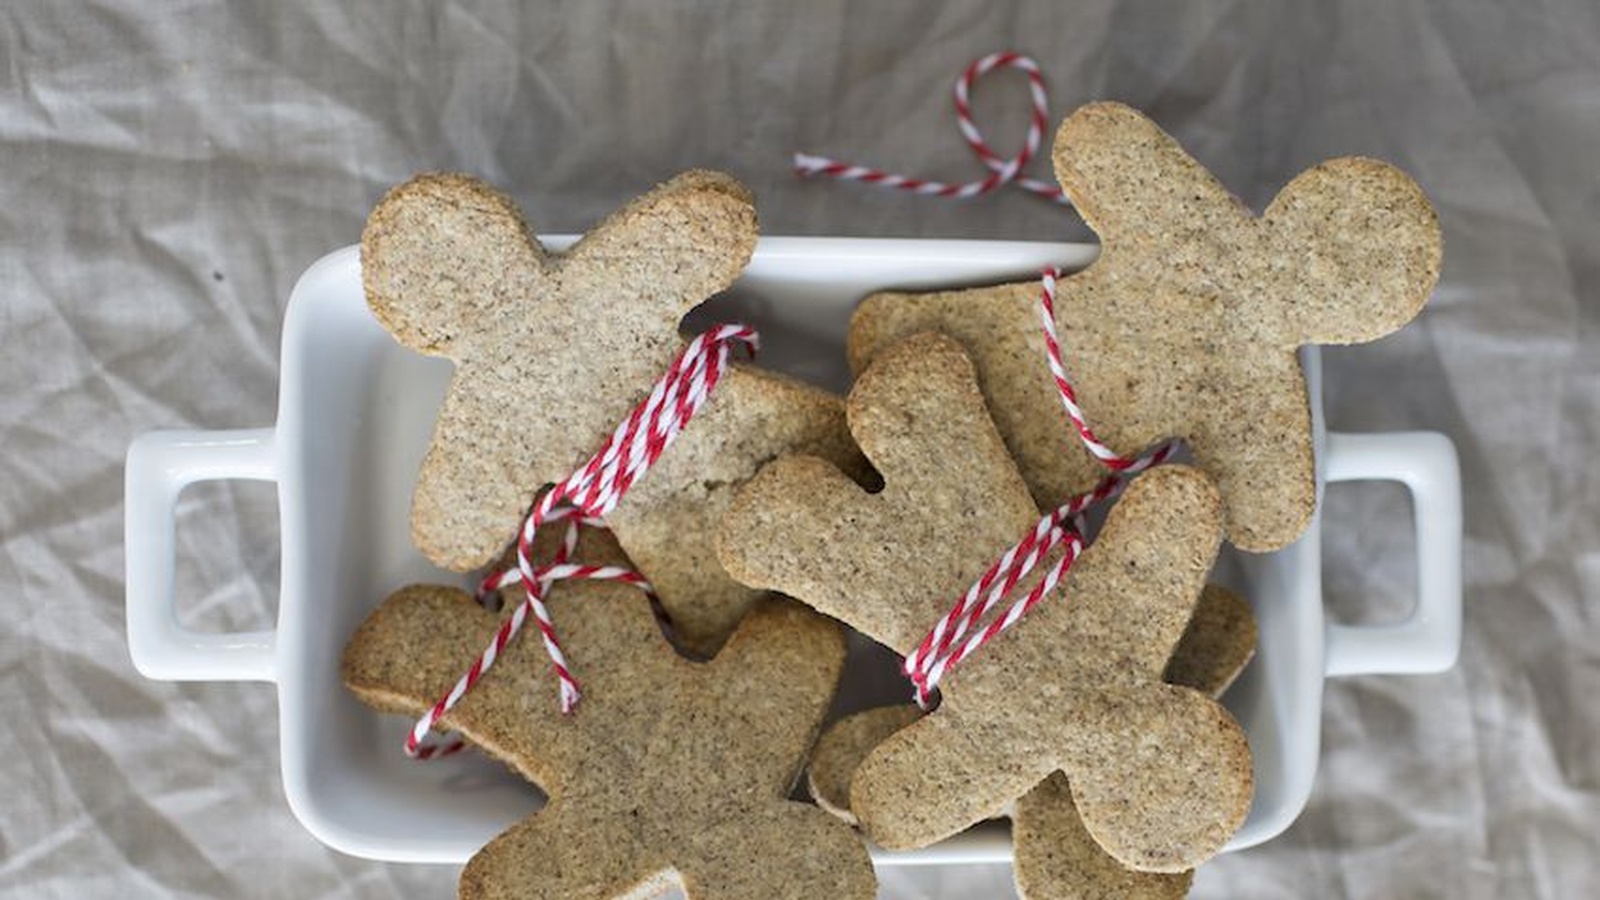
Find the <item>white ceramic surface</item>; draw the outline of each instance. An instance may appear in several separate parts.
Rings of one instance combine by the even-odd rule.
[[[130,447],[126,473],[127,609],[129,647],[136,667],[149,678],[173,680],[255,680],[275,682],[279,693],[282,771],[287,797],[298,819],[323,842],[347,853],[383,860],[460,863],[509,823],[538,808],[539,797],[495,763],[466,754],[426,765],[408,761],[399,749],[408,722],[366,711],[338,683],[341,646],[370,608],[393,589],[418,580],[462,582],[434,568],[410,545],[407,522],[410,488],[450,373],[449,363],[405,352],[372,320],[362,298],[356,248],[345,248],[312,265],[293,290],[285,323],[278,421],[273,429],[149,433]],[[1360,627],[1325,623],[1321,596],[1320,515],[1298,543],[1270,555],[1225,552],[1216,576],[1248,596],[1262,625],[1259,654],[1225,699],[1246,729],[1254,755],[1256,794],[1250,817],[1229,848],[1251,847],[1282,832],[1304,808],[1316,769],[1324,676],[1437,671],[1452,666],[1460,642],[1460,488],[1455,452],[1447,438],[1433,433],[1337,434],[1322,429],[1316,354],[1303,356],[1313,398],[1320,485],[1355,480],[1398,480],[1414,499],[1418,599],[1403,623]],[[1037,243],[766,238],[737,287],[690,318],[691,326],[735,313],[764,332],[763,362],[840,391],[849,385],[841,347],[851,308],[869,290],[981,284],[1032,277],[1044,264],[1081,268],[1095,256],[1093,246]],[[178,624],[174,611],[174,504],[186,484],[232,478],[275,481],[279,493],[282,551],[281,593],[276,630],[233,634],[194,633]],[[999,861],[1011,858],[1005,826],[987,824],[934,847],[910,853],[873,852],[880,864]],[[899,696],[903,686],[888,682],[851,686],[879,698]],[[852,669],[858,681],[883,677],[865,664]]]

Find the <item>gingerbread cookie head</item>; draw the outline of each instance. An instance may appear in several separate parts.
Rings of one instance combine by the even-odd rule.
[[[441,720],[542,787],[551,798],[543,810],[503,832],[469,861],[460,881],[462,898],[539,897],[637,898],[677,884],[692,898],[837,896],[871,898],[876,886],[866,849],[848,827],[816,809],[787,799],[831,696],[845,656],[840,628],[792,602],[770,602],[753,611],[712,663],[693,663],[678,656],[662,638],[645,601],[629,587],[603,582],[565,582],[554,588],[548,607],[561,628],[569,660],[585,680],[584,703],[569,717],[558,712],[548,661],[536,638],[526,636],[508,645],[491,671]],[[364,623],[345,649],[344,679],[360,698],[381,710],[419,715],[444,693],[495,634],[500,618],[455,589],[418,586],[391,595]]]
[[[1062,124],[1054,146],[1055,165],[1061,186],[1102,241],[1101,255],[1089,268],[1059,281],[1054,312],[1069,376],[1095,432],[1121,454],[1130,456],[1166,438],[1182,437],[1223,494],[1228,538],[1243,550],[1264,551],[1282,548],[1304,531],[1315,505],[1309,405],[1296,351],[1305,344],[1341,344],[1372,340],[1398,329],[1420,311],[1438,278],[1442,246],[1435,212],[1411,178],[1389,165],[1368,159],[1337,159],[1305,172],[1284,188],[1261,217],[1254,216],[1171,138],[1138,112],[1113,102],[1085,105]],[[851,357],[858,369],[901,336],[929,328],[951,333],[972,351],[1000,428],[1041,505],[1053,506],[1091,487],[1105,472],[1074,441],[1049,371],[1037,322],[1039,285],[1034,282],[932,294],[885,293],[866,299],[851,326]]]
[[[472,177],[425,174],[391,191],[371,213],[361,241],[363,281],[371,311],[399,342],[420,352],[448,357],[457,366],[413,495],[412,528],[417,546],[436,564],[462,572],[489,563],[507,545],[539,487],[561,480],[588,456],[642,397],[682,346],[677,323],[688,310],[733,283],[754,250],[757,222],[749,193],[729,176],[694,170],[678,176],[610,216],[564,255],[546,254],[510,200]]]
[[[925,846],[998,812],[1058,768],[1073,780],[1086,826],[1112,855],[1134,868],[1168,871],[1186,869],[1215,853],[1243,820],[1251,795],[1250,758],[1243,734],[1227,712],[1201,693],[1161,683],[1162,670],[1188,622],[1221,539],[1219,501],[1210,481],[1193,469],[1169,465],[1139,478],[1111,513],[1099,541],[1082,555],[1059,591],[945,677],[939,710],[891,738],[868,757],[852,781],[850,806],[872,838],[890,849]],[[900,653],[908,654],[984,568],[1036,524],[1038,513],[985,409],[968,359],[951,339],[925,333],[886,351],[858,381],[847,405],[852,433],[885,480],[882,492],[870,495],[825,463],[803,457],[782,458],[761,471],[734,500],[719,531],[719,553],[728,572],[752,585],[780,590],[853,626]]]

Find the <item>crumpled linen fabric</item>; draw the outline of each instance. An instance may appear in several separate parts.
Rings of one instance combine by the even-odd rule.
[[[1145,109],[1256,209],[1298,171],[1332,155],[1371,154],[1411,171],[1437,204],[1446,237],[1444,277],[1419,322],[1376,344],[1327,352],[1327,419],[1338,430],[1438,429],[1458,443],[1465,491],[1465,633],[1459,666],[1444,675],[1356,677],[1327,683],[1320,768],[1309,808],[1281,838],[1202,868],[1195,897],[1574,897],[1600,883],[1600,481],[1591,451],[1600,435],[1600,166],[1600,7],[1584,1],[1351,4],[898,2],[432,3],[260,4],[21,1],[0,7],[0,604],[0,797],[0,895],[39,897],[444,897],[454,893],[454,868],[368,863],[322,848],[291,816],[278,779],[276,700],[269,684],[157,684],[136,675],[127,656],[123,615],[123,457],[133,437],[152,428],[261,426],[274,421],[283,306],[296,276],[324,252],[352,243],[382,190],[422,169],[473,171],[513,193],[542,232],[576,232],[650,185],[690,165],[727,169],[756,190],[765,234],[1058,239],[1090,237],[1074,215],[1010,190],[959,203],[793,178],[788,155],[805,150],[950,181],[983,174],[953,129],[948,87],[969,60],[1005,47],[1035,55],[1047,75],[1056,120],[1087,99],[1115,98]],[[180,616],[196,628],[270,628],[277,589],[276,509],[271,486],[225,483],[190,490],[178,508]],[[1330,612],[1345,621],[1401,616],[1414,589],[1407,498],[1394,486],[1342,486],[1328,492],[1324,560]],[[885,897],[1007,896],[1008,866],[883,870]],[[1021,77],[993,75],[974,92],[978,119],[1002,153],[1021,140],[1028,112]]]

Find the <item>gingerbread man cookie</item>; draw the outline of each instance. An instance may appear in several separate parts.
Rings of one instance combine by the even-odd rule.
[[[564,582],[555,587],[548,605],[561,620],[567,653],[585,675],[585,700],[570,717],[556,710],[548,660],[535,638],[510,643],[492,668],[442,721],[540,786],[551,798],[544,809],[505,831],[471,858],[461,877],[462,898],[618,898],[648,896],[677,885],[693,898],[802,897],[873,897],[876,883],[865,847],[845,824],[787,797],[832,695],[844,658],[844,638],[836,625],[789,601],[771,601],[753,611],[711,663],[684,660],[663,640],[646,602],[632,588],[608,582]],[[456,589],[418,585],[393,594],[366,620],[346,648],[343,679],[364,701],[383,711],[420,714],[442,695],[493,637],[500,619]],[[617,557],[585,545],[587,558]]]
[[[1093,429],[1119,453],[1131,456],[1166,438],[1182,438],[1222,492],[1228,538],[1243,550],[1269,551],[1292,543],[1310,521],[1315,501],[1309,405],[1296,352],[1302,345],[1363,343],[1391,333],[1418,314],[1438,278],[1442,249],[1436,214],[1413,180],[1387,164],[1364,158],[1334,159],[1300,174],[1256,218],[1168,135],[1137,111],[1116,103],[1095,103],[1079,109],[1060,126],[1053,150],[1058,180],[1103,245],[1097,261],[1059,283],[1054,312],[1069,376]],[[1040,506],[1051,508],[1091,488],[1106,472],[1075,440],[1046,363],[1039,323],[1039,282],[923,294],[883,293],[866,298],[851,323],[849,352],[857,372],[900,337],[931,329],[957,337],[972,355],[998,427]]]
[[[1122,900],[1166,900],[1187,895],[1193,873],[1154,873],[1129,870],[1099,848],[1084,828],[1072,800],[1070,786],[1064,775],[1057,771],[1019,800],[1011,812],[1015,874],[1019,895],[1026,900],[1104,898]],[[1207,585],[1162,679],[1219,697],[1254,655],[1258,629],[1249,606],[1235,594],[1217,585]],[[910,704],[865,710],[830,725],[818,741],[807,770],[807,789],[820,807],[853,824],[856,819],[849,809],[849,784],[858,766],[878,745],[922,716],[917,706]]]
[[[468,571],[492,561],[511,540],[540,487],[563,479],[588,456],[647,393],[682,345],[678,322],[687,311],[734,281],[752,254],[758,231],[749,193],[725,174],[695,171],[680,175],[611,216],[564,254],[545,253],[509,199],[475,179],[457,175],[424,175],[391,191],[371,214],[362,241],[363,280],[372,312],[401,344],[420,352],[449,357],[457,367],[413,496],[412,529],[415,543],[432,561],[451,570]],[[840,397],[748,366],[727,370],[714,396],[608,520],[628,553],[652,580],[687,651],[707,657],[716,650],[760,594],[727,578],[713,560],[712,525],[738,485],[767,460],[793,449],[818,454],[855,473],[865,469],[845,430]]]
[[[1218,584],[1206,585],[1191,620],[1162,677],[1165,682],[1192,687],[1219,698],[1254,655],[1258,631],[1252,611],[1242,598]],[[924,715],[914,703],[868,709],[848,715],[825,728],[814,749],[806,771],[807,791],[818,805],[853,825],[857,821],[849,809],[849,783],[860,763],[882,742]]]
[[[1058,769],[1068,773],[1086,828],[1122,864],[1145,871],[1183,871],[1212,856],[1242,823],[1252,792],[1250,753],[1238,725],[1217,703],[1197,691],[1161,683],[1163,668],[1188,623],[1221,539],[1219,499],[1210,481],[1193,469],[1169,465],[1140,477],[1110,514],[1098,542],[1083,554],[1053,597],[945,676],[940,708],[876,748],[852,781],[850,806],[874,841],[894,849],[925,846],[999,812]],[[1037,522],[1039,513],[986,410],[970,363],[953,340],[923,333],[885,351],[857,383],[847,403],[852,433],[886,482],[880,494],[869,494],[824,461],[800,456],[778,459],[743,488],[718,531],[719,555],[730,574],[753,586],[777,589],[845,622],[903,655],[911,651],[977,575]]]
[[[362,271],[368,304],[379,321],[407,348],[452,359],[456,369],[413,495],[412,528],[417,547],[440,566],[462,572],[487,565],[505,548],[541,486],[560,481],[593,452],[656,380],[682,346],[677,323],[688,310],[732,283],[753,253],[757,222],[749,193],[728,175],[695,171],[678,176],[615,213],[561,256],[545,253],[510,200],[477,180],[457,175],[423,175],[391,191],[371,213],[361,242]]]

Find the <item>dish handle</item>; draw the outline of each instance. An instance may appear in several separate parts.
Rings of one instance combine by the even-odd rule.
[[[1385,480],[1402,483],[1412,495],[1416,553],[1417,599],[1409,616],[1402,621],[1378,625],[1327,624],[1325,651],[1326,675],[1333,676],[1368,674],[1410,674],[1440,672],[1453,666],[1459,653],[1462,626],[1461,563],[1463,525],[1459,463],[1454,445],[1445,435],[1434,432],[1404,432],[1357,434],[1328,432],[1326,482]]]
[[[228,479],[278,481],[273,428],[240,430],[150,432],[136,439],[128,451],[125,475],[126,609],[129,648],[135,668],[147,678],[163,680],[275,680],[275,634],[274,630],[227,633],[198,632],[183,627],[177,619],[174,592],[176,562],[175,513],[177,499],[184,488],[195,482]]]

